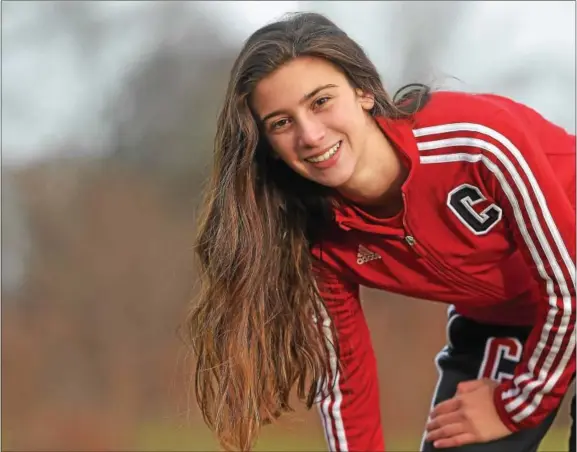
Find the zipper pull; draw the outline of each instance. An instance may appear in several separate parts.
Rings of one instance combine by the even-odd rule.
[[[417,244],[416,240],[413,236],[409,235],[404,236],[404,240],[419,259],[420,258],[422,257],[421,253],[415,245]]]
[[[413,236],[409,235],[408,235],[404,238],[406,242],[410,247],[413,247],[416,243],[416,241]]]

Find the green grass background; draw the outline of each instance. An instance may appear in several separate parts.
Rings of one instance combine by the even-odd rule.
[[[206,430],[192,431],[184,427],[179,428],[167,425],[149,425],[143,427],[137,438],[137,450],[150,452],[155,451],[216,451],[220,450],[217,443]],[[314,435],[303,435],[296,427],[292,433],[285,427],[281,431],[276,427],[265,428],[254,452],[277,451],[327,451],[321,431]],[[539,452],[559,452],[568,450],[568,428],[553,427],[542,443]],[[389,435],[387,439],[387,452],[414,452],[418,450],[420,443],[420,438],[405,438]]]

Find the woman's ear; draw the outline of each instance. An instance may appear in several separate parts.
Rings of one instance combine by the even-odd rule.
[[[372,110],[375,104],[375,99],[373,94],[364,92],[359,88],[357,88],[356,91],[357,96],[359,100],[361,106],[364,110],[368,111]]]

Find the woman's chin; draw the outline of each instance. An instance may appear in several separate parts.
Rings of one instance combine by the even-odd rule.
[[[354,166],[350,165],[343,159],[339,163],[328,168],[321,169],[315,168],[307,168],[301,172],[301,175],[314,182],[320,185],[331,188],[336,188],[341,187],[347,183],[351,178],[354,171]]]
[[[347,182],[350,178],[349,174],[342,172],[338,173],[336,172],[333,174],[327,174],[322,177],[315,178],[315,182],[327,187],[331,188],[335,188],[343,187]]]

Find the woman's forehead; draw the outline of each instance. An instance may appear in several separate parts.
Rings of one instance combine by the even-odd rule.
[[[254,107],[260,116],[268,114],[262,110],[282,108],[293,108],[306,101],[308,96],[314,91],[324,87],[337,87],[346,82],[346,78],[334,65],[320,58],[302,57],[290,61],[279,68],[257,83],[252,98]]]

